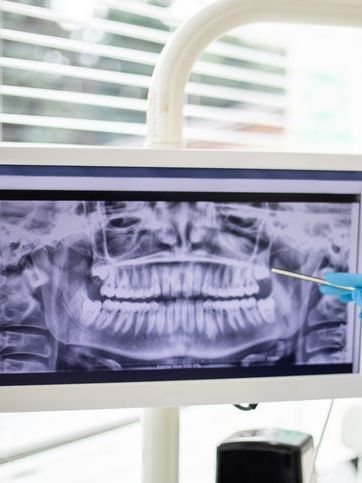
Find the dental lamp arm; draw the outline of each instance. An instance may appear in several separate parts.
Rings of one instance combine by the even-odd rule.
[[[349,0],[349,2],[333,0],[220,0],[210,4],[184,23],[172,36],[170,40],[163,50],[153,74],[148,98],[147,129],[148,127],[147,146],[151,148],[175,149],[183,147],[182,134],[184,94],[186,84],[194,64],[197,59],[209,44],[228,31],[234,28],[253,23],[268,22],[299,23],[342,26],[360,27],[362,23],[362,0]]]

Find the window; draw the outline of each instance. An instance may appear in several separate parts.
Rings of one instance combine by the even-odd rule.
[[[185,15],[185,2],[158,2],[106,0],[65,0],[11,1],[3,0],[1,6],[3,18],[3,84],[0,89],[3,99],[3,142],[38,142],[80,144],[111,144],[127,146],[142,145],[145,132],[145,116],[147,92],[154,66],[165,43]],[[287,70],[287,50],[276,41],[271,44],[260,42],[255,35],[236,32],[224,37],[209,48],[195,66],[187,89],[188,99],[186,114],[190,129],[186,130],[186,136],[193,147],[214,146],[218,148],[234,146],[275,147],[281,144],[285,129]]]

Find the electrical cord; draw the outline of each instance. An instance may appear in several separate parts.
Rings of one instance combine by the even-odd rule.
[[[319,453],[325,434],[330,418],[333,409],[334,403],[334,399],[330,399],[330,403],[324,423],[322,429],[318,444],[315,451],[313,459],[310,473],[309,478],[307,481],[309,483],[314,483],[313,476],[314,478],[314,470]]]
[[[257,407],[259,403],[250,403],[246,405],[236,404],[233,405],[233,406],[238,409],[244,411],[248,411],[255,410]]]

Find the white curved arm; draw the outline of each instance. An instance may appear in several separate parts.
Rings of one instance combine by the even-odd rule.
[[[218,0],[202,10],[179,27],[165,47],[155,68],[149,92],[149,102],[147,123],[148,127],[147,146],[157,148],[182,148],[182,133],[184,94],[186,84],[194,63],[209,43],[228,31],[242,25],[259,22],[281,22],[344,26],[362,26],[362,0]]]

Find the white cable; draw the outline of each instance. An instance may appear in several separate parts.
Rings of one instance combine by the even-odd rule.
[[[311,467],[310,475],[308,479],[308,483],[314,483],[313,476],[314,478],[314,471],[316,463],[319,453],[325,434],[330,418],[333,409],[334,403],[334,399],[330,399],[330,403],[325,420],[321,433],[318,444],[315,451],[314,456]]]

